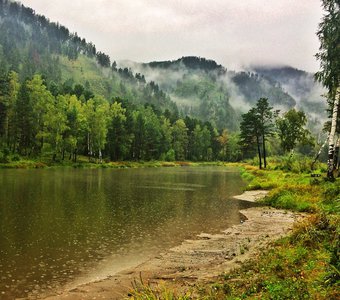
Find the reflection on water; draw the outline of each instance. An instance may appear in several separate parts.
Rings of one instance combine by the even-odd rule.
[[[215,232],[240,221],[238,210],[248,204],[229,198],[241,192],[242,182],[237,171],[220,167],[134,169],[124,170],[79,170],[67,169],[45,170],[0,170],[0,299],[10,299],[17,297],[25,297],[29,294],[40,294],[81,277],[88,276],[89,270],[98,269],[96,276],[105,276],[153,255],[201,232]]]

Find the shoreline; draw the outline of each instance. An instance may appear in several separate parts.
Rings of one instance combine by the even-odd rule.
[[[202,233],[192,239],[184,241],[179,245],[168,250],[134,267],[126,269],[114,275],[98,281],[90,282],[80,285],[72,289],[65,289],[59,293],[51,294],[41,298],[50,300],[57,299],[121,299],[127,296],[132,289],[132,282],[138,282],[142,281],[156,287],[160,283],[165,282],[167,287],[183,293],[188,291],[199,282],[204,283],[211,282],[223,273],[230,271],[241,266],[243,262],[254,257],[271,242],[288,234],[292,229],[295,222],[303,216],[300,214],[267,207],[254,207],[239,211],[245,216],[246,220],[240,224],[235,225],[217,234]],[[255,202],[264,197],[268,191],[251,191],[233,197],[240,200]]]
[[[69,161],[65,160],[65,161],[54,162],[50,160],[24,160],[16,161],[5,163],[0,163],[0,170],[17,169],[25,169],[23,170],[32,169],[51,169],[60,168],[83,169],[118,169],[141,168],[168,167],[177,167],[200,166],[241,166],[237,163],[229,163],[221,161],[215,161],[207,162],[201,161],[197,162],[191,161],[163,161],[159,160],[143,161],[114,161],[98,163],[94,162],[89,162],[86,158],[82,158],[76,163]]]

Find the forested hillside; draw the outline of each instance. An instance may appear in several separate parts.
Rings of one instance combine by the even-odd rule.
[[[57,23],[51,22],[44,16],[36,14],[31,8],[25,7],[15,1],[0,0],[0,59],[1,65],[0,74],[5,74],[12,70],[19,74],[19,80],[22,82],[36,74],[41,74],[47,86],[54,94],[61,93],[67,93],[76,87],[77,93],[81,93],[88,99],[93,94],[98,94],[107,98],[116,97],[127,99],[135,103],[150,103],[159,108],[175,111],[176,107],[166,95],[153,83],[147,83],[141,74],[133,74],[127,69],[117,69],[114,60],[111,64],[110,57],[104,53],[97,50],[95,45],[78,36],[77,33],[72,33],[65,27]]]
[[[322,90],[319,85],[314,82],[312,74],[300,71],[298,81],[295,73],[286,73],[285,82],[281,76],[274,76],[286,70],[278,67],[275,72],[264,72],[265,68],[255,68],[249,71],[236,72],[228,70],[214,61],[198,57],[183,57],[173,61],[154,62],[139,64],[128,62],[122,62],[122,64],[144,74],[148,80],[152,80],[159,84],[162,89],[168,93],[177,104],[181,113],[205,120],[211,120],[219,128],[225,127],[232,130],[238,129],[241,114],[256,103],[259,98],[264,97],[269,99],[270,104],[284,112],[291,108],[296,107],[303,110],[312,117],[323,115],[325,108],[321,99]],[[321,123],[312,125],[321,128]],[[296,86],[292,86],[293,81]],[[300,90],[300,93],[294,92]]]

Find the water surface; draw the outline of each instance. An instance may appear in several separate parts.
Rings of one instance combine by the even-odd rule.
[[[185,167],[175,168],[112,170],[105,169],[93,170],[64,169],[44,170],[0,170],[0,299],[10,299],[44,294],[51,290],[55,290],[66,283],[77,283],[106,276],[138,263],[154,255],[202,232],[214,233],[240,222],[239,210],[251,204],[232,199],[231,195],[240,194],[243,183],[237,170],[220,167]]]

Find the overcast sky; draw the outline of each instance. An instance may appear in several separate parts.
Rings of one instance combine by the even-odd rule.
[[[121,60],[126,59],[142,62],[175,59],[183,56],[194,55],[213,59],[230,69],[239,69],[242,65],[257,64],[272,64],[291,65],[298,68],[313,72],[318,70],[319,65],[316,61],[314,55],[318,50],[319,42],[316,36],[317,27],[323,14],[320,0],[59,0],[55,1],[37,0],[20,0],[25,5],[31,7],[39,14],[43,14],[52,21],[57,21],[79,35],[96,44],[97,49],[110,55],[112,60]]]

